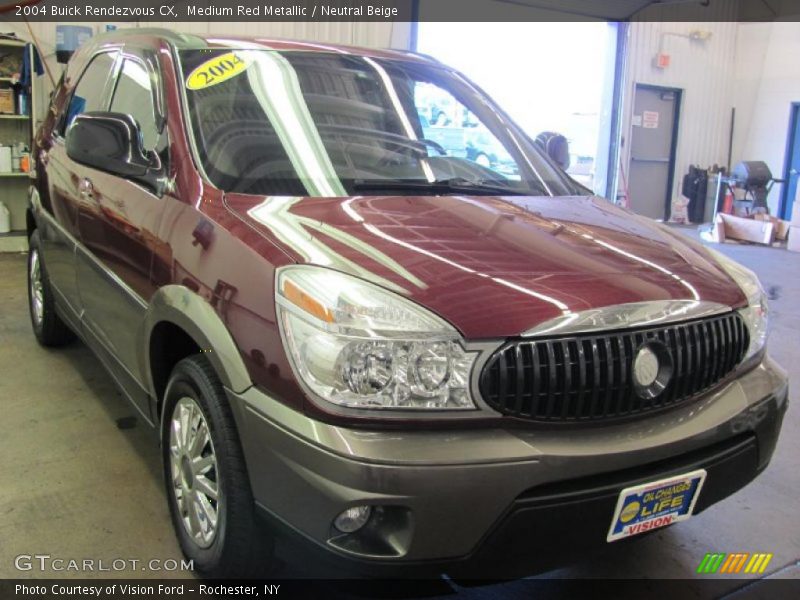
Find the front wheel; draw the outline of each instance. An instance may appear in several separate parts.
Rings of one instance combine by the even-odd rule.
[[[165,396],[164,419],[162,439],[165,482],[173,525],[183,552],[193,563],[195,569],[209,577],[241,577],[257,575],[266,571],[271,561],[273,543],[257,521],[252,493],[236,427],[221,384],[209,362],[203,356],[193,356],[179,362],[173,370]]]

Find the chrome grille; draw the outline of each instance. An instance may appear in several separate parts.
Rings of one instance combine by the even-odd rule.
[[[505,344],[485,364],[479,382],[482,397],[490,406],[504,414],[532,420],[550,422],[593,421],[625,417],[677,405],[713,387],[733,371],[742,360],[749,344],[747,329],[739,313],[731,312],[719,316],[647,329],[595,333],[548,339],[515,340]],[[641,346],[657,344],[671,363],[671,375],[665,387],[654,394],[643,393],[632,373],[634,359]]]

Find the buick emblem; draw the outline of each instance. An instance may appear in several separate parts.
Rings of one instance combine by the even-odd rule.
[[[632,364],[632,378],[637,395],[644,399],[653,399],[660,395],[668,386],[672,378],[673,372],[673,361],[670,351],[664,343],[657,339],[650,338],[636,351]]]
[[[633,370],[634,376],[637,384],[643,387],[650,387],[656,380],[659,373],[660,365],[658,357],[649,346],[644,346],[639,350],[634,361]]]

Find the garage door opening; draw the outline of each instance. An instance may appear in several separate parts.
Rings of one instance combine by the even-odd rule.
[[[533,138],[543,131],[557,132],[566,136],[570,144],[570,164],[567,170],[578,181],[600,195],[606,195],[614,161],[610,154],[613,126],[615,66],[617,55],[618,24],[603,22],[556,23],[460,23],[420,22],[417,31],[417,51],[430,55],[461,71],[485,90]],[[458,114],[448,114],[448,108],[430,102],[431,124],[452,131],[451,136],[457,138],[458,130],[469,127]]]

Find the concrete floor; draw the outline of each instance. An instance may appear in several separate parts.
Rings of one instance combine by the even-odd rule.
[[[54,557],[103,560],[107,566],[115,559],[181,559],[173,534],[162,489],[157,440],[145,424],[121,429],[119,420],[136,415],[87,348],[78,342],[59,351],[39,348],[31,332],[27,314],[24,255],[0,255],[0,457],[0,578],[43,576],[39,572],[15,570],[14,558],[21,554],[48,554]],[[590,560],[547,574],[542,578],[693,578],[696,567],[706,552],[774,552],[766,578],[800,578],[800,519],[797,512],[800,478],[797,459],[800,452],[800,408],[797,375],[800,371],[800,254],[765,247],[724,245],[719,249],[756,271],[772,297],[773,332],[770,344],[771,354],[792,372],[791,400],[780,442],[770,468],[750,486],[687,522],[626,545],[609,545]],[[486,587],[465,589],[455,586],[460,596],[480,598],[499,597],[529,597],[529,590],[515,581]],[[758,590],[751,577],[716,576],[719,586],[713,595]],[[141,562],[135,569],[98,573],[94,576],[185,577],[192,574],[142,570]],[[279,569],[275,577],[303,576],[305,567],[293,559],[292,564]],[[48,571],[44,576],[93,576],[86,573]],[[695,598],[707,595],[702,583],[694,581]],[[557,587],[547,597],[559,597]],[[447,585],[442,592],[453,593]]]

